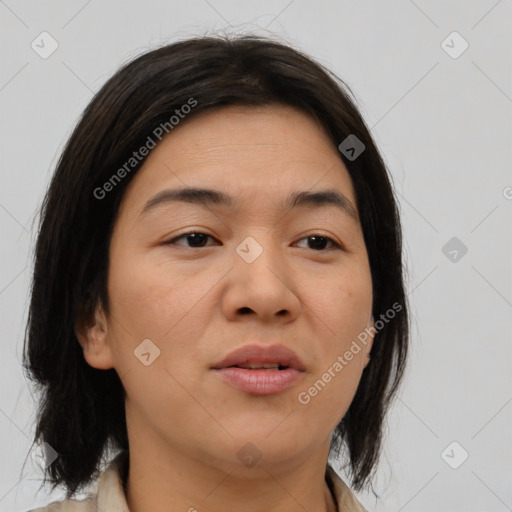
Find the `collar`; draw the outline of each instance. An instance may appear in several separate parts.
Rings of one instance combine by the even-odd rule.
[[[126,501],[124,479],[128,466],[128,453],[125,449],[117,455],[111,462],[107,470],[102,475],[99,481],[96,496],[98,510],[112,512],[130,512]]]
[[[368,512],[357,499],[349,488],[332,467],[330,464],[327,464],[325,478],[334,497],[334,500],[337,505],[338,512]]]

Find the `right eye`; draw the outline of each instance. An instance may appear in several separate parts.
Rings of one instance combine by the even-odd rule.
[[[193,232],[184,233],[179,236],[172,239],[164,243],[164,245],[184,245],[179,243],[175,242],[179,240],[184,239],[192,245],[188,245],[188,247],[193,248],[198,248],[206,246],[205,242],[210,238],[214,240],[210,235],[201,232],[191,231]]]

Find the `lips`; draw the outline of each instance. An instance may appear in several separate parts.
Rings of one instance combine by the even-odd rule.
[[[247,394],[259,396],[277,395],[286,391],[299,384],[305,377],[305,367],[301,359],[291,350],[282,345],[274,345],[267,347],[255,345],[247,345],[237,349],[212,367],[216,375],[231,386]]]
[[[305,372],[305,367],[301,359],[290,349],[282,345],[275,345],[264,347],[253,344],[241,347],[228,354],[223,360],[215,364],[211,369],[220,369],[234,367],[249,369],[255,370],[265,368],[269,371],[280,369],[278,370],[294,369],[301,372]]]

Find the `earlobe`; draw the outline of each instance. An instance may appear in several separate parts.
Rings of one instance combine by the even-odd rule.
[[[111,346],[109,342],[108,321],[100,304],[95,311],[93,322],[87,326],[79,323],[75,326],[75,332],[83,351],[84,358],[91,367],[98,369],[110,369],[114,367]]]

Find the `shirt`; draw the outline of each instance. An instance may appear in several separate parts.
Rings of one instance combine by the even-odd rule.
[[[125,452],[121,452],[112,461],[109,466],[100,477],[93,491],[83,500],[72,499],[60,501],[55,501],[44,507],[30,510],[29,512],[129,512],[124,492],[122,475],[124,470],[122,465],[126,455]],[[328,463],[326,470],[326,479],[333,494],[339,512],[367,512],[344,482]]]

